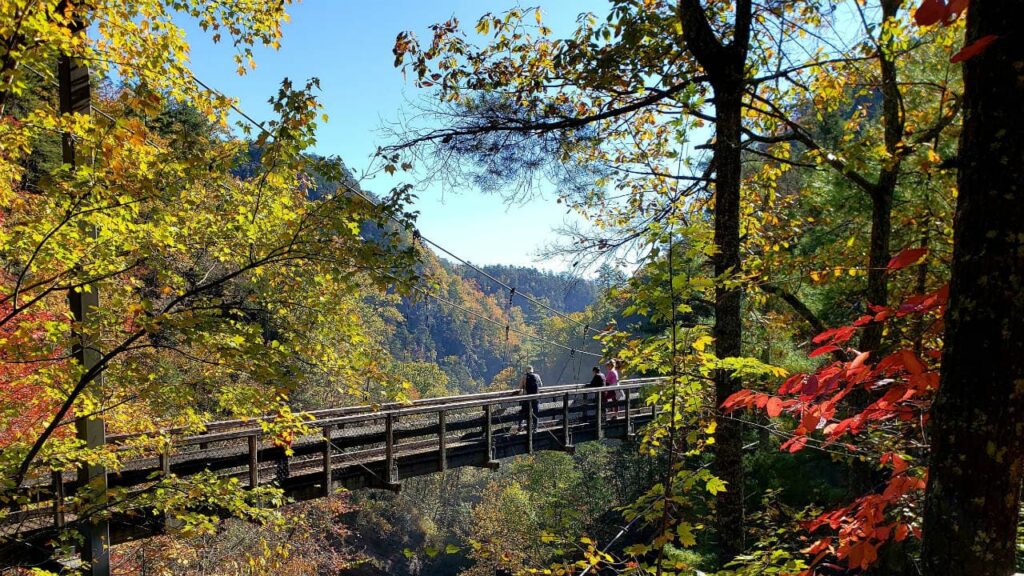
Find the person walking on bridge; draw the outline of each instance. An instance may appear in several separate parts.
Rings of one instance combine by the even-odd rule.
[[[618,415],[618,401],[624,400],[624,393],[619,390],[606,392],[604,400],[609,413],[609,418],[616,418]],[[607,370],[605,376],[605,381],[607,386],[616,386],[619,381],[618,364],[616,360],[612,358],[606,365]],[[620,393],[622,396],[620,399]]]
[[[526,366],[526,370],[520,382],[520,389],[522,394],[527,395],[539,394],[539,389],[543,386],[541,378],[534,370],[533,366]],[[536,430],[539,413],[539,400],[534,399],[521,402],[520,421],[519,429],[525,428],[524,424],[528,419],[528,415],[531,411],[533,415],[532,424],[532,430]]]
[[[606,384],[605,376],[602,374],[599,366],[594,366],[592,369],[593,375],[591,380],[586,386],[586,388],[603,388]],[[597,394],[603,394],[603,392],[595,392],[592,402],[590,399],[590,395],[585,396],[585,416],[589,417],[589,415],[597,410],[598,402]],[[593,409],[589,408],[592,404]]]

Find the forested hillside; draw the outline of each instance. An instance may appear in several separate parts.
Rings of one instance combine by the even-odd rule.
[[[474,313],[504,324],[508,320],[512,328],[545,337],[545,321],[553,313],[523,299],[522,292],[540,300],[558,312],[579,313],[596,300],[594,284],[588,280],[522,267],[482,266],[481,270],[501,282],[520,290],[520,296],[513,297],[509,308],[509,291],[493,280],[465,265],[441,259],[427,247],[423,252],[421,273],[428,279],[429,293],[445,299],[439,300],[419,291],[400,301],[396,308],[399,316],[395,318],[388,346],[397,359],[406,362],[418,362],[438,365],[444,371],[450,394],[475,392],[492,387],[514,387],[518,385],[507,374],[500,382],[493,382],[500,371],[510,368],[520,372],[526,363],[534,362],[545,375],[556,368],[547,360],[552,354],[544,345],[512,331],[506,340],[504,327],[479,319]],[[417,384],[420,396],[433,395]],[[471,311],[460,310],[456,305]]]

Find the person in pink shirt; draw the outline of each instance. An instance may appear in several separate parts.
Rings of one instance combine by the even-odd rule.
[[[617,369],[618,365],[617,361],[613,359],[606,364],[605,382],[607,386],[614,386],[618,384],[619,378],[619,374]],[[618,407],[615,401],[619,399],[620,391],[609,391],[605,393],[604,399],[606,405],[610,410],[609,418],[615,418],[618,414]]]

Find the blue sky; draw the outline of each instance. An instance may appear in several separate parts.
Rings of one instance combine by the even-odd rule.
[[[485,12],[500,12],[515,6],[515,0],[395,0],[370,2],[350,0],[306,0],[290,8],[291,21],[285,26],[281,50],[260,49],[256,53],[257,69],[241,77],[236,74],[230,45],[212,43],[208,35],[183,21],[192,48],[191,59],[196,76],[218,90],[239,99],[242,109],[259,121],[272,117],[266,103],[285,76],[298,84],[315,75],[321,82],[321,98],[331,121],[319,129],[317,153],[339,155],[357,172],[364,170],[382,137],[378,131],[384,121],[395,119],[402,108],[423,95],[393,67],[392,45],[398,32],[411,29],[421,38],[429,38],[428,25],[456,15],[470,31],[477,18]],[[536,251],[558,237],[553,231],[569,216],[555,202],[552,194],[523,206],[507,208],[497,196],[486,196],[473,189],[443,194],[437,185],[418,191],[419,226],[424,235],[474,263],[532,265],[554,270],[567,269],[566,263],[555,260],[537,261]],[[585,11],[604,12],[606,3],[592,0],[542,0],[540,4],[546,24],[559,36],[573,31],[578,13]],[[378,179],[362,183],[366,189],[380,192],[389,189],[395,181]]]

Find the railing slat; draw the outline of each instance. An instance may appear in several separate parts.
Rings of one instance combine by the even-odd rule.
[[[54,525],[58,528],[63,528],[65,524],[64,497],[64,491],[63,472],[55,470],[51,472],[51,476],[53,497],[53,505]]]
[[[389,486],[396,484],[396,476],[394,434],[394,413],[387,413],[385,420],[385,458],[386,484]]]
[[[323,479],[323,487],[325,495],[331,495],[333,487],[332,484],[333,479],[332,458],[332,453],[331,426],[323,426],[322,431],[323,440],[322,453]]]
[[[490,463],[493,459],[493,435],[492,412],[492,404],[484,404],[485,422],[485,441],[486,445],[485,449],[487,462]]]
[[[438,413],[438,445],[439,471],[444,472],[447,468],[447,457],[446,436],[447,432],[446,419],[446,411],[441,409]]]
[[[248,466],[249,478],[249,485],[250,489],[254,489],[259,486],[258,438],[256,434],[252,434],[247,437],[248,441],[248,446],[249,462]]]
[[[533,408],[533,400],[529,401],[526,401],[527,415],[527,454],[534,454],[534,430],[537,425],[536,418]]]
[[[571,447],[570,430],[570,399],[569,394],[564,394],[563,399],[562,415],[563,449],[567,450]]]
[[[625,395],[625,433],[627,438],[633,436],[631,413],[631,390],[628,389],[624,391]]]

